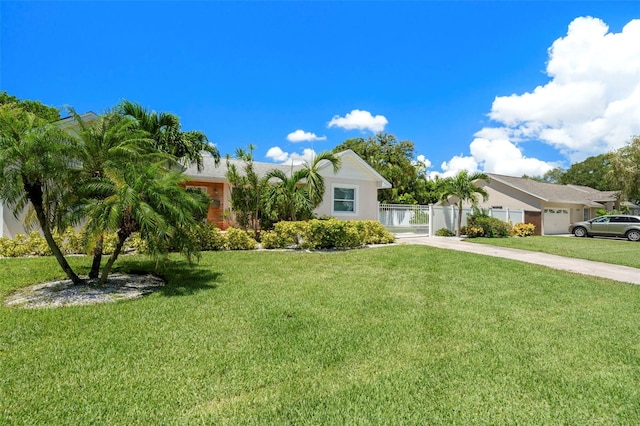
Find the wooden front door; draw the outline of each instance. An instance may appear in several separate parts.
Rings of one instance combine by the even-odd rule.
[[[524,214],[524,223],[530,223],[535,226],[534,235],[542,235],[542,229],[541,212],[525,211]]]
[[[212,183],[208,185],[208,193],[211,199],[211,203],[208,211],[207,218],[208,222],[212,223],[219,227],[220,229],[224,229],[223,206],[223,183]]]

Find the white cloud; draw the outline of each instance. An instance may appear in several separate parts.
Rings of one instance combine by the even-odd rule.
[[[454,156],[450,161],[446,161],[441,164],[442,172],[438,172],[434,171],[429,174],[430,178],[434,178],[437,176],[444,178],[453,176],[457,175],[460,171],[465,170],[469,171],[471,173],[478,171],[478,164],[473,157],[460,155],[461,156]]]
[[[541,176],[554,167],[552,164],[533,158],[527,158],[517,146],[507,139],[490,139],[478,137],[469,145],[473,160],[486,172],[514,176],[520,176],[524,174],[531,176]]]
[[[320,137],[315,134],[310,132],[306,132],[300,129],[292,132],[287,135],[287,140],[294,143],[308,141],[317,141],[326,140],[326,136],[322,136]]]
[[[431,161],[421,154],[416,157],[416,162],[421,165],[426,169],[427,169],[432,165]]]
[[[266,157],[276,162],[283,164],[291,164],[295,165],[304,163],[305,162],[311,162],[317,153],[313,150],[308,148],[303,150],[302,154],[285,152],[279,147],[276,146],[269,149],[266,154]]]
[[[382,132],[389,121],[384,116],[380,115],[373,116],[370,112],[356,109],[342,117],[335,115],[328,124],[327,127],[338,127],[347,130],[368,130],[375,133]]]
[[[548,50],[549,60],[545,70],[551,81],[526,93],[495,97],[489,116],[499,126],[485,128],[477,132],[470,148],[472,157],[485,171],[513,175],[540,175],[557,165],[524,156],[523,149],[528,141],[541,141],[553,147],[572,162],[581,161],[588,157],[613,150],[623,146],[635,133],[640,135],[640,19],[632,20],[618,33],[612,33],[602,20],[590,17],[580,17],[570,23],[566,36],[556,40]],[[442,164],[450,168],[464,157],[456,157]]]
[[[269,149],[266,154],[266,157],[274,161],[279,162],[285,162],[289,158],[289,154],[283,151],[280,147],[276,146]]]
[[[640,20],[632,20],[618,33],[610,33],[607,25],[598,18],[582,17],[574,20],[570,25],[566,36],[555,41],[549,50],[547,73],[552,80],[543,86],[538,86],[531,92],[520,95],[497,97],[493,102],[490,118],[508,127],[514,136],[520,135],[527,139],[536,139],[548,143],[573,161],[580,161],[588,156],[603,153],[623,146],[633,134],[640,132]]]

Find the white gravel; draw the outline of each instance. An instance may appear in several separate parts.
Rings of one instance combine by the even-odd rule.
[[[105,286],[101,286],[94,280],[84,285],[74,285],[69,279],[38,284],[23,288],[9,295],[4,302],[4,306],[29,309],[38,308],[48,308],[106,303],[138,298],[156,291],[165,285],[164,281],[158,277],[151,275],[136,275],[112,274]]]

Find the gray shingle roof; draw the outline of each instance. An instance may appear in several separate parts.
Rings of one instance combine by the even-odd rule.
[[[589,187],[576,185],[563,185],[536,181],[532,179],[493,174],[489,173],[491,179],[505,184],[521,191],[529,194],[544,201],[588,204],[600,202],[615,201],[617,192],[615,191],[600,191]]]

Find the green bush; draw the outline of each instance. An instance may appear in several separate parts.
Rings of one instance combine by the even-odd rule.
[[[473,219],[469,225],[473,227],[481,228],[483,232],[482,236],[492,238],[497,238],[508,237],[510,234],[510,225],[506,222],[504,222],[497,218],[481,216]]]
[[[284,248],[285,246],[284,242],[280,236],[274,231],[261,231],[261,244],[262,248],[267,249],[273,249]]]
[[[225,248],[232,250],[252,250],[256,248],[257,244],[256,240],[252,238],[248,235],[246,231],[236,228],[228,228],[226,231],[226,241]]]
[[[278,236],[281,241],[281,247],[286,248],[303,248],[304,237],[308,235],[310,226],[308,221],[282,221],[275,224],[274,231]]]
[[[363,245],[372,244],[387,244],[395,242],[395,238],[380,222],[371,220],[366,220],[362,221],[353,221],[360,234],[361,241]]]
[[[193,233],[193,237],[197,242],[201,251],[211,251],[224,250],[227,242],[225,236],[218,227],[208,222],[200,224],[191,231]]]
[[[517,236],[522,237],[533,236],[535,231],[535,225],[530,223],[516,223],[511,229],[511,236]]]
[[[341,221],[336,219],[322,220],[313,219],[309,221],[308,233],[302,236],[301,248],[310,249],[347,248],[354,248],[362,245],[359,231],[353,221]]]
[[[481,227],[471,226],[467,226],[466,229],[466,233],[467,237],[471,238],[475,238],[484,236],[484,231]]]
[[[437,230],[435,234],[437,236],[450,237],[455,235],[454,233],[450,231],[446,228],[442,228],[438,230]]]
[[[262,248],[285,248],[310,249],[353,248],[369,244],[383,244],[395,242],[395,237],[384,228],[378,221],[344,221],[330,218],[328,219],[315,219],[307,221],[300,221],[292,222],[284,221],[276,223],[273,231],[262,233]]]

